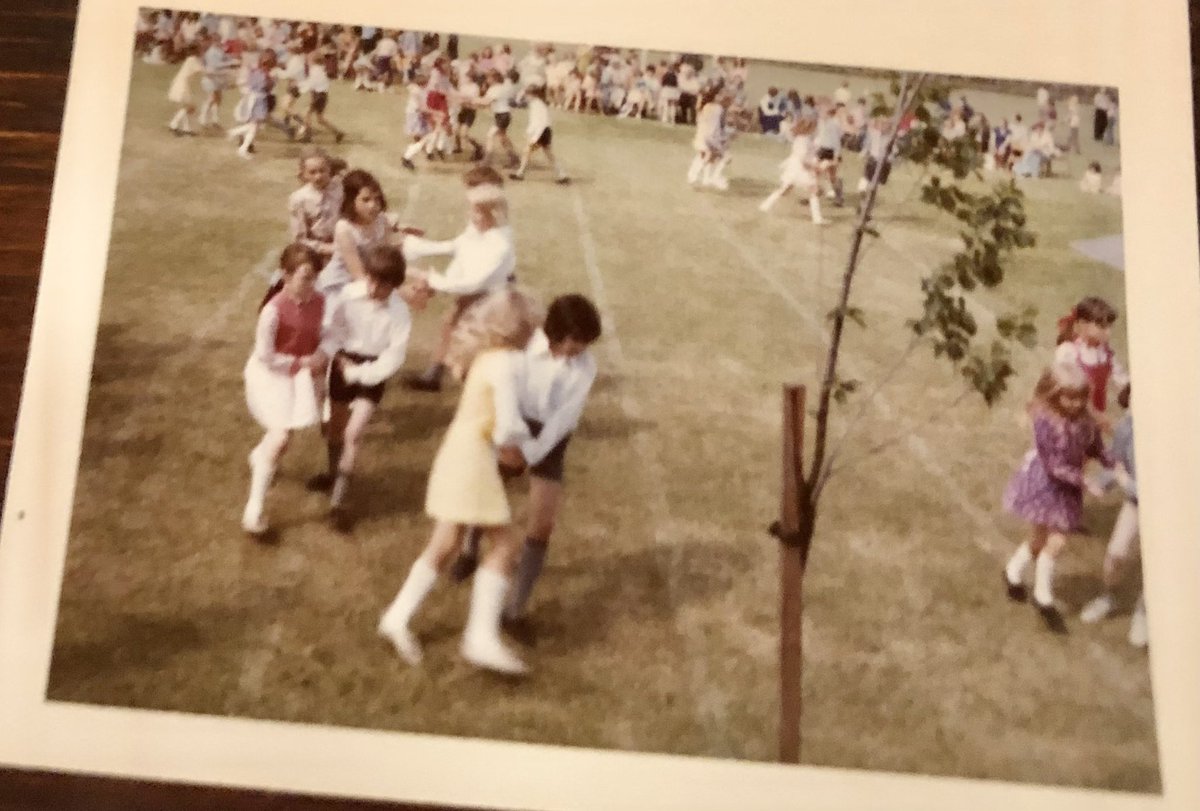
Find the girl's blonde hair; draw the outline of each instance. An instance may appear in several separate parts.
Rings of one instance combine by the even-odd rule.
[[[1044,370],[1035,387],[1033,397],[1029,405],[1030,414],[1049,411],[1064,417],[1059,400],[1064,393],[1083,393],[1086,397],[1090,388],[1090,381],[1087,375],[1079,365],[1073,362],[1057,362]]]
[[[446,361],[453,374],[460,380],[464,378],[473,360],[481,353],[490,349],[523,349],[544,320],[544,311],[540,303],[529,293],[514,287],[508,287],[488,294],[469,308],[459,321],[452,334]]]

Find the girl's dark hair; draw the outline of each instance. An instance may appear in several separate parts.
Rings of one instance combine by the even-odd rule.
[[[556,298],[548,308],[544,324],[544,330],[550,342],[554,344],[569,337],[586,344],[594,343],[600,336],[602,331],[600,314],[594,304],[585,296],[578,294],[568,294]]]
[[[1117,320],[1118,314],[1115,308],[1102,298],[1090,296],[1081,300],[1071,311],[1068,315],[1060,320],[1058,325],[1059,331],[1057,343],[1061,344],[1070,341],[1074,338],[1074,325],[1080,321],[1096,324],[1102,326],[1110,326]]]
[[[502,175],[494,168],[485,164],[479,164],[466,171],[463,176],[464,185],[468,188],[472,188],[481,185],[489,185],[504,186],[504,181]]]
[[[320,270],[321,264],[317,251],[303,243],[295,242],[285,247],[281,254],[279,264],[281,270],[285,276],[289,276],[304,264],[308,264],[315,270]]]
[[[363,265],[367,275],[379,281],[392,287],[398,287],[404,283],[406,276],[406,262],[402,251],[398,246],[387,244],[372,246],[365,253],[363,260]]]
[[[346,173],[342,180],[344,191],[344,196],[340,216],[353,223],[356,219],[355,204],[358,196],[363,189],[368,188],[376,192],[380,197],[382,210],[387,210],[387,201],[377,180],[372,174],[360,169],[355,169]]]

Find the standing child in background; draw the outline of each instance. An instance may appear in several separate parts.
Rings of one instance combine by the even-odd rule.
[[[1081,118],[1079,100],[1078,95],[1073,95],[1068,98],[1068,139],[1063,151],[1068,152],[1072,151],[1076,154],[1081,154],[1080,134]]]
[[[528,101],[528,118],[527,133],[529,140],[522,156],[520,165],[516,172],[509,175],[510,179],[523,180],[534,150],[541,149],[556,177],[556,184],[569,184],[569,178],[558,165],[551,147],[552,139],[549,108],[545,99],[546,88],[543,84],[527,87],[526,94]]]
[[[329,359],[337,348],[340,320],[326,317],[326,301],[314,288],[319,258],[308,246],[294,243],[283,251],[280,262],[284,283],[281,291],[262,308],[257,323],[254,349],[245,367],[246,400],[251,414],[267,433],[250,454],[251,478],[249,497],[243,513],[242,526],[247,533],[261,538],[269,527],[264,514],[265,497],[279,460],[287,446],[291,431],[317,424],[320,419],[324,372]]]
[[[501,615],[519,548],[508,500],[498,467],[498,448],[523,441],[529,435],[521,415],[514,381],[522,351],[541,322],[540,309],[530,297],[514,289],[489,294],[456,331],[449,359],[457,377],[466,379],[456,412],[433,462],[426,499],[426,512],[435,522],[428,545],[412,567],[400,591],[384,613],[377,627],[407,663],[416,666],[422,659],[421,646],[409,627],[416,613],[459,546],[464,527],[479,526],[493,546],[475,577],[468,618],[461,645],[462,656],[478,667],[513,675],[526,672],[525,663],[505,646],[500,637]]]
[[[1089,458],[1099,459],[1109,469],[1114,464],[1103,448],[1100,428],[1088,410],[1089,378],[1077,364],[1057,362],[1039,378],[1029,410],[1033,421],[1034,448],[1025,456],[1022,466],[1009,483],[1002,500],[1007,511],[1030,523],[1033,539],[1022,544],[1010,559],[1005,569],[1004,576],[1009,598],[1023,602],[1027,595],[1022,581],[1028,565],[1036,559],[1034,604],[1049,629],[1056,633],[1066,633],[1066,625],[1054,602],[1052,585],[1055,561],[1065,547],[1068,534],[1078,530],[1082,512],[1083,491],[1085,484],[1093,495],[1102,495],[1102,490],[1084,479],[1083,468]]]
[[[831,107],[827,106],[821,110],[817,124],[815,138],[816,142],[818,175],[825,174],[829,178],[830,187],[826,193],[836,206],[844,205],[843,185],[838,173],[842,143],[843,128],[841,118],[843,105],[839,103]],[[842,83],[845,88],[848,83]]]
[[[725,151],[727,147],[727,134],[725,130],[725,113],[732,102],[731,96],[713,90],[703,100],[701,109],[696,121],[696,133],[693,139],[693,148],[696,153],[688,172],[687,181],[694,186],[698,182],[705,186],[710,186],[723,190],[728,189],[728,182],[721,174],[728,161]]]
[[[596,375],[596,364],[589,348],[601,336],[601,318],[593,303],[580,294],[569,294],[554,299],[547,311],[544,328],[536,332],[522,356],[517,377],[517,393],[521,414],[532,435],[517,448],[501,449],[501,463],[519,462],[521,467],[528,466],[530,475],[527,533],[516,571],[515,585],[504,609],[504,621],[513,632],[523,628],[529,597],[542,569],[563,498],[563,478],[566,447],[577,427]],[[478,532],[469,532],[465,546],[451,572],[459,581],[473,573],[478,556]]]
[[[887,184],[890,175],[891,157],[888,153],[888,147],[892,132],[892,120],[886,116],[877,116],[871,119],[866,135],[863,151],[866,156],[863,175],[858,184],[857,191],[861,196],[866,192],[878,171],[880,187]],[[986,121],[982,126],[986,132]]]
[[[410,311],[399,290],[405,279],[406,264],[399,246],[376,245],[365,251],[362,261],[364,276],[341,290],[337,306],[344,325],[344,335],[339,351],[332,361],[329,387],[330,417],[323,429],[327,444],[329,470],[310,479],[307,486],[311,491],[330,492],[330,516],[339,532],[348,532],[353,525],[346,504],[351,478],[359,453],[361,440],[371,417],[381,401],[386,381],[404,364],[411,327]]]
[[[280,78],[286,81],[286,96],[280,114],[283,123],[289,127],[300,126],[303,122],[299,115],[293,114],[293,108],[301,96],[307,81],[307,61],[305,55],[301,52],[299,41],[293,40],[287,47],[287,54],[285,62],[280,73]]]
[[[1113,528],[1103,566],[1104,592],[1085,606],[1081,614],[1082,621],[1086,623],[1098,622],[1108,616],[1116,606],[1115,592],[1130,562],[1140,557],[1137,489],[1134,457],[1132,413],[1127,412],[1115,428],[1111,452],[1116,460],[1113,480],[1124,492],[1125,498]],[[1128,634],[1129,643],[1136,647],[1145,647],[1148,642],[1148,634],[1144,593],[1139,593]],[[1118,402],[1123,408],[1130,408],[1131,389],[1127,386],[1119,395]]]
[[[815,126],[810,118],[799,118],[789,127],[792,140],[791,154],[781,165],[780,186],[767,197],[759,206],[760,212],[769,212],[775,204],[793,188],[798,188],[801,195],[807,197],[812,221],[814,225],[824,225],[828,223],[821,214],[819,187],[816,174],[816,155],[812,136]]]
[[[336,48],[327,36],[327,42],[310,52],[307,58],[307,71],[308,77],[306,85],[310,93],[310,103],[305,115],[303,124],[298,133],[300,138],[306,142],[311,140],[314,120],[327,130],[334,134],[335,142],[340,144],[345,139],[345,133],[327,120],[325,116],[331,84],[329,74],[330,68],[328,63],[332,60],[336,65]]]
[[[1092,194],[1097,194],[1101,192],[1103,179],[1099,162],[1094,161],[1089,164],[1088,168],[1082,177],[1079,185],[1081,192]]]
[[[401,165],[413,172],[416,168],[413,159],[425,149],[433,137],[432,115],[427,105],[428,85],[428,76],[417,73],[406,87],[405,130],[412,141],[402,154]]]
[[[229,83],[229,71],[238,64],[227,55],[221,45],[220,39],[215,34],[209,37],[203,58],[205,72],[201,80],[201,88],[207,95],[199,116],[201,126],[220,127],[219,115],[223,92]]]
[[[464,141],[470,144],[472,148],[471,161],[478,161],[482,159],[484,154],[483,146],[470,135],[471,129],[474,124],[477,114],[476,107],[479,103],[481,96],[480,88],[473,75],[467,71],[459,75],[457,90],[455,96],[458,106],[458,110],[455,117],[456,123],[454,153],[462,152],[462,145]]]
[[[1083,299],[1058,324],[1059,330],[1055,361],[1059,363],[1074,363],[1085,373],[1091,384],[1091,398],[1089,406],[1095,419],[1106,434],[1112,430],[1112,422],[1106,415],[1110,381],[1117,392],[1129,384],[1129,375],[1119,361],[1110,345],[1112,325],[1117,320],[1117,312],[1106,300],[1091,296]]]
[[[199,45],[189,45],[183,50],[186,56],[169,89],[168,100],[180,106],[168,126],[172,133],[178,136],[195,134],[191,127],[191,115],[196,111],[195,98],[192,85],[196,79],[204,73],[204,66],[198,55]]]
[[[487,89],[482,99],[478,102],[479,106],[490,106],[495,121],[489,131],[485,149],[484,160],[491,162],[498,148],[503,148],[508,158],[509,168],[515,168],[519,163],[519,157],[508,135],[508,129],[511,123],[512,102],[516,92],[515,85],[498,71],[494,70],[489,74]]]
[[[227,131],[227,135],[232,141],[241,138],[237,153],[243,159],[250,159],[256,137],[262,124],[267,121],[270,113],[270,91],[274,83],[269,72],[271,65],[270,52],[259,54],[247,54],[243,84],[243,97],[239,103],[236,115],[242,123]]]

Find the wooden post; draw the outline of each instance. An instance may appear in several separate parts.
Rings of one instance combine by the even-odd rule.
[[[779,760],[786,763],[799,763],[801,742],[800,729],[802,698],[801,690],[802,668],[802,585],[807,555],[800,540],[800,508],[803,456],[802,449],[805,407],[805,387],[792,385],[783,387],[783,454],[781,511],[775,534],[780,539],[781,563],[780,703]]]

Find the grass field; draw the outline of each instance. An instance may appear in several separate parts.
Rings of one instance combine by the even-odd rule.
[[[353,500],[360,520],[349,540],[327,528],[323,501],[301,485],[325,458],[316,433],[299,437],[284,462],[267,506],[283,542],[268,548],[248,542],[237,527],[248,478],[245,456],[260,436],[244,405],[241,376],[266,271],[286,239],[284,205],[300,148],[267,134],[254,161],[243,164],[223,137],[171,138],[166,93],[173,68],[134,67],[109,264],[49,689],[52,700],[581,746],[769,761],[775,743],[778,551],[764,528],[778,513],[780,384],[816,381],[825,321],[848,245],[851,209],[829,209],[834,225],[815,230],[794,199],[761,216],[755,205],[773,186],[785,146],[750,135],[737,143],[728,193],[694,191],[684,184],[691,131],[654,124],[558,114],[554,146],[576,183],[559,188],[537,171],[510,189],[522,281],[547,296],[579,290],[601,303],[608,328],[597,351],[602,373],[568,458],[568,500],[533,607],[540,634],[530,678],[515,685],[471,669],[456,656],[469,591],[443,584],[417,622],[428,653],[421,669],[408,669],[374,633],[375,623],[426,540],[430,522],[421,514],[425,476],[455,404],[455,389],[430,397],[391,387],[367,441]],[[871,398],[861,396],[838,415],[836,437],[858,412],[823,509],[807,581],[804,761],[810,764],[1146,791],[1160,790],[1147,659],[1124,642],[1132,578],[1123,617],[1058,639],[1044,632],[1032,610],[1005,601],[998,571],[1024,529],[999,511],[1000,493],[1028,444],[1020,414],[1037,372],[1052,350],[1054,320],[1084,293],[1124,303],[1121,274],[1073,252],[1068,242],[1121,231],[1120,200],[1079,195],[1075,182],[1090,154],[1067,162],[1071,177],[1026,183],[1027,205],[1040,244],[1013,260],[1008,284],[976,300],[994,312],[1034,302],[1040,309],[1041,348],[1019,355],[1020,376],[997,408],[966,397],[954,373],[922,348]],[[893,370],[909,343],[903,322],[918,312],[923,270],[953,252],[951,225],[921,203],[913,167],[898,167],[878,209],[881,238],[870,245],[855,295],[870,328],[849,332],[844,372],[872,384]],[[403,97],[355,94],[341,84],[332,95],[329,117],[352,134],[338,154],[379,176],[393,208],[434,235],[453,235],[463,222],[460,163],[421,165],[415,176],[400,169]],[[1059,567],[1058,596],[1073,611],[1095,593],[1115,501],[1088,506],[1092,537],[1076,537]],[[432,349],[443,302],[416,318],[408,368],[422,367]],[[994,120],[1032,101],[972,91],[971,100]],[[836,77],[792,69],[790,82],[818,90],[835,86]],[[866,448],[895,437],[887,452],[864,458]]]

